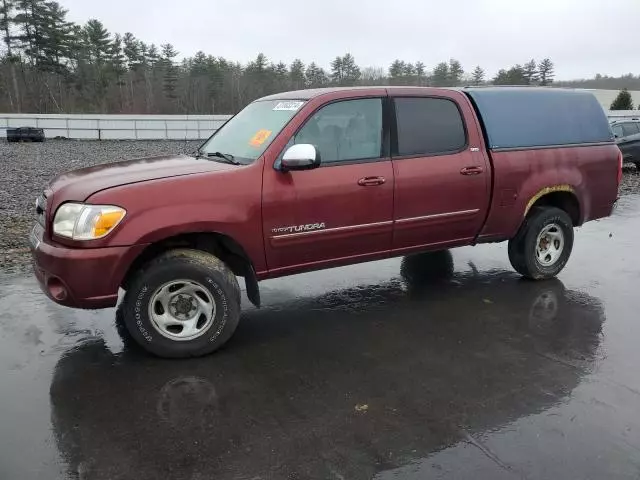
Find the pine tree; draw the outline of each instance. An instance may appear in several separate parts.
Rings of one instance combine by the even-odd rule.
[[[178,69],[174,63],[174,59],[178,54],[172,44],[169,43],[161,45],[161,62],[164,70],[163,81],[163,91],[165,95],[171,102],[175,101],[177,97]]]
[[[159,61],[160,57],[157,46],[154,43],[150,44],[146,52],[146,56],[145,63],[152,67]]]
[[[268,64],[268,59],[263,53],[259,53],[254,61],[249,63],[247,67],[247,71],[256,73],[261,74],[266,71]]]
[[[140,53],[140,61],[143,66],[147,67],[148,65],[148,54],[149,46],[145,43],[139,39],[138,44],[138,49]]]
[[[359,79],[361,75],[361,71],[355,62],[354,58],[351,54],[347,53],[343,57],[337,56],[331,64],[332,72],[332,81],[337,84],[350,86],[355,84]]]
[[[344,75],[343,79],[343,83],[350,86],[355,85],[360,78],[361,74],[360,68],[357,65],[354,58],[351,54],[348,53],[344,55],[342,62],[343,62],[343,71]]]
[[[629,91],[624,87],[619,93],[610,106],[610,110],[633,110],[634,108],[632,97]]]
[[[452,58],[449,63],[449,85],[454,86],[458,86],[461,82],[464,71],[462,67],[460,62]]]
[[[61,103],[65,90],[61,82],[67,75],[71,55],[71,24],[65,20],[66,12],[57,2],[40,0],[17,0],[15,4],[15,15],[12,22],[16,34],[12,35],[13,47],[20,52],[20,56],[25,59],[32,70],[30,85],[24,85],[30,90],[25,92],[24,99],[28,95],[32,103],[38,106],[38,111],[47,112],[53,107],[53,111],[61,111]],[[50,73],[58,74],[53,78]]]
[[[14,36],[12,35],[11,28],[15,21],[15,0],[1,0],[0,7],[0,28],[7,51],[6,57],[10,67],[10,73],[12,81],[13,95],[9,93],[9,100],[12,110],[17,112],[21,112],[21,103],[20,92],[15,65],[20,62],[20,57],[14,52]]]
[[[331,78],[333,82],[338,84],[342,84],[344,76],[343,57],[337,56],[331,63]]]
[[[15,17],[14,21],[20,33],[13,38],[19,43],[19,47],[32,65],[39,66],[43,63],[43,51],[46,41],[47,16],[48,8],[44,0],[18,0],[16,6],[17,13]]]
[[[419,61],[415,64],[416,78],[416,83],[419,87],[420,86],[424,85],[425,78],[426,76],[426,72],[424,63]]]
[[[287,66],[284,62],[280,62],[276,65],[272,67],[276,75],[280,77],[286,77],[289,75],[289,71]]]
[[[123,42],[122,38],[120,34],[116,34],[113,40],[110,45],[109,49],[107,53],[109,62],[114,70],[121,76],[126,72],[126,59],[123,52]]]
[[[473,85],[477,85],[475,86],[482,85],[484,82],[485,72],[480,66],[476,66],[472,74],[472,79]]]
[[[431,81],[434,87],[440,87],[449,85],[450,79],[449,70],[449,66],[446,62],[442,62],[435,66],[433,71]]]
[[[289,70],[286,64],[280,61],[273,69],[275,77],[275,83],[274,88],[278,91],[285,91],[290,89],[290,75]]]
[[[107,30],[101,22],[95,19],[90,19],[84,27],[89,52],[92,63],[103,64],[110,56],[113,47],[109,32]]]
[[[133,70],[142,64],[143,59],[142,58],[140,48],[140,43],[131,32],[125,32],[123,39],[124,48],[123,46],[123,52],[125,56],[130,70]]]
[[[404,74],[406,66],[405,62],[397,59],[391,64],[388,71],[389,79],[391,85],[400,85],[402,82],[402,78]]]
[[[492,82],[495,85],[527,85],[527,79],[525,75],[523,67],[520,65],[516,65],[508,70],[501,69],[494,78]]]
[[[108,67],[110,72],[109,76],[115,78],[115,85],[118,91],[118,103],[120,108],[122,108],[124,99],[123,90],[126,85],[124,78],[127,70],[126,67],[126,59],[123,52],[123,41],[120,34],[116,34],[110,46],[108,53]]]
[[[529,62],[524,65],[523,70],[524,76],[527,80],[527,84],[532,85],[538,82],[538,68],[535,59],[531,59]]]
[[[322,68],[317,66],[313,61],[308,66],[305,72],[305,87],[316,88],[321,87],[326,85],[329,81],[326,73]]]
[[[292,89],[296,90],[303,89],[305,85],[305,67],[303,62],[299,59],[295,59],[292,63],[290,67],[290,71],[289,75],[290,79],[290,85]]]
[[[397,59],[390,65],[388,73],[390,78],[396,78],[401,77],[404,71],[405,67],[405,62],[398,59]]]
[[[91,18],[80,30],[74,29],[73,34],[77,35],[75,45],[81,55],[76,55],[82,72],[78,80],[77,86],[85,93],[88,100],[98,112],[108,112],[108,94],[110,86],[118,83],[118,74],[112,63],[113,43],[109,33],[100,21]]]
[[[117,79],[117,83],[120,84],[127,70],[126,65],[126,58],[123,51],[123,41],[120,34],[116,34],[110,45],[107,53],[109,65],[115,74]]]
[[[539,77],[541,86],[546,86],[551,84],[555,75],[554,72],[554,64],[550,59],[546,58],[539,63],[538,67]]]
[[[42,53],[44,68],[48,70],[62,73],[66,73],[70,58],[72,57],[72,49],[74,44],[73,31],[73,23],[66,21],[67,10],[63,9],[57,2],[46,2],[45,19],[43,23],[43,33],[44,41],[42,45]]]
[[[415,75],[416,71],[415,66],[411,63],[406,63],[404,66],[402,73],[404,77],[409,77],[409,79],[412,79]]]
[[[13,37],[11,33],[11,27],[15,20],[15,0],[0,0],[0,31],[2,29],[3,41],[7,49],[7,54],[10,58],[13,54]]]
[[[246,79],[242,93],[245,98],[249,101],[263,96],[270,93],[271,85],[273,78],[273,69],[269,69],[269,60],[263,53],[259,53],[253,61],[248,64],[244,70],[244,76],[242,73],[242,68],[240,67],[239,77]]]

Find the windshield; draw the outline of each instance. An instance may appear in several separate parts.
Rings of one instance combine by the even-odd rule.
[[[258,158],[266,149],[278,134],[301,107],[305,103],[302,101],[269,100],[271,101],[258,101],[250,104],[231,119],[200,148],[200,154],[205,156],[217,153],[231,155],[233,159],[244,164],[250,163]]]

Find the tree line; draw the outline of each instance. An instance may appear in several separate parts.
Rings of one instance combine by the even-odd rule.
[[[338,55],[326,70],[314,62],[306,64],[298,58],[290,64],[272,62],[262,53],[246,64],[200,52],[178,61],[179,54],[171,43],[159,45],[145,43],[131,33],[113,34],[96,18],[81,26],[67,20],[67,11],[53,0],[0,0],[0,27],[4,48],[0,57],[0,111],[10,112],[61,113],[95,113],[224,114],[236,112],[249,102],[262,96],[288,90],[329,86],[374,85],[458,86],[463,84],[530,85],[550,85],[554,79],[554,65],[550,59],[532,60],[500,71],[492,78],[486,78],[484,70],[479,66],[467,73],[456,59],[439,63],[429,70],[423,62],[412,63],[397,58],[386,70],[380,67],[360,68],[351,54]]]

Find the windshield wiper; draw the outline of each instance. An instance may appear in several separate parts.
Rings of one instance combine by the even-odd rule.
[[[235,165],[241,165],[241,163],[235,159],[233,155],[219,152],[210,152],[212,153],[207,153],[206,156],[210,158],[213,157],[220,159],[224,161],[224,163],[227,163]]]

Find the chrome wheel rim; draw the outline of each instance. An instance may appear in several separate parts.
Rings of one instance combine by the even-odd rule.
[[[539,264],[545,267],[553,266],[561,256],[565,245],[564,234],[560,226],[554,223],[551,223],[543,228],[539,234],[536,241],[536,257]]]
[[[535,322],[540,321],[547,322],[555,319],[559,310],[559,303],[557,295],[552,291],[547,291],[540,294],[534,301],[530,308],[529,317],[530,320]]]
[[[178,341],[186,341],[195,339],[206,333],[213,322],[216,314],[216,305],[212,295],[204,286],[197,282],[190,280],[178,280],[164,283],[152,294],[149,306],[149,316],[151,323],[158,333],[167,338]]]

